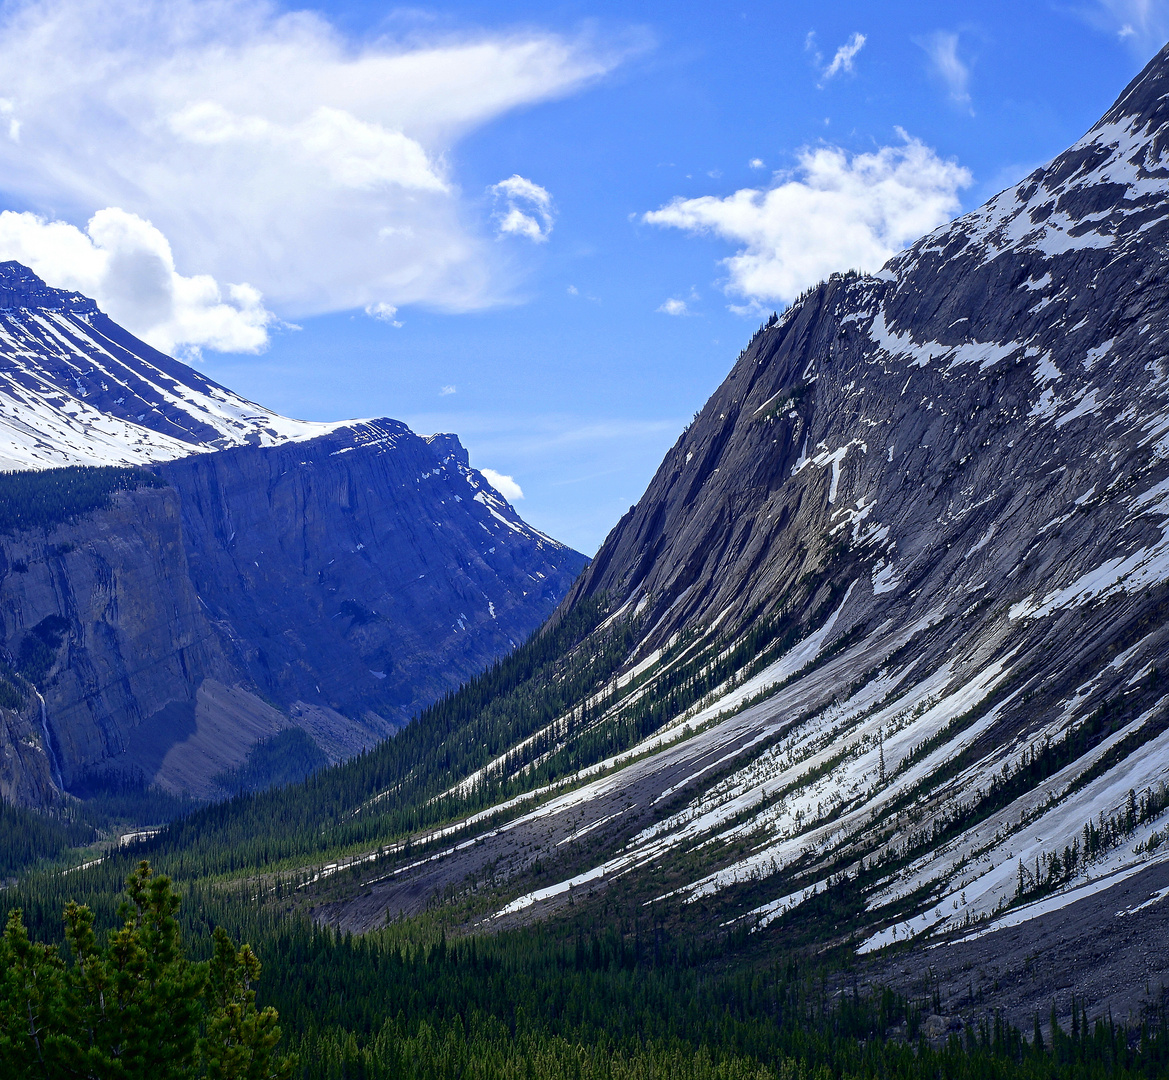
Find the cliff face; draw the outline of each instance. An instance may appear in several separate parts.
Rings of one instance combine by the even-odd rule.
[[[304,728],[331,761],[341,760],[390,735],[409,718],[527,636],[555,607],[585,559],[528,527],[474,469],[453,435],[424,440],[393,420],[351,427],[316,440],[268,448],[241,448],[182,459],[159,468],[165,486],[117,492],[108,506],[47,529],[28,529],[0,538],[0,642],[10,659],[8,684],[24,694],[24,704],[0,710],[0,795],[42,806],[61,788],[81,794],[116,777],[130,778],[206,798],[224,794],[214,778],[242,764],[253,745],[289,727]]]
[[[359,718],[370,711],[397,725],[528,636],[564,594],[584,559],[527,526],[467,461],[466,453],[451,435],[427,441],[392,420],[343,429],[317,440],[264,450],[239,449],[184,459],[161,467],[161,475],[179,492],[190,577],[210,619],[230,629],[238,664],[280,708],[327,708]]]
[[[632,643],[624,669],[541,732],[527,733],[466,782],[508,781],[508,797],[549,743],[584,769],[550,783],[539,807],[441,857],[393,877],[328,917],[349,926],[492,865],[521,875],[500,917],[528,918],[639,872],[644,899],[755,931],[796,921],[799,933],[832,937],[803,906],[828,888],[843,898],[862,953],[926,934],[1032,918],[1073,902],[1101,878],[1119,882],[1162,860],[1169,809],[1169,703],[1164,680],[1169,611],[1169,49],[1163,51],[1079,143],[979,209],[924,238],[872,276],[838,275],[812,289],[754,336],[725,381],[664,460],[646,494],[614,530],[565,603],[608,596],[609,618],[581,649],[594,652],[617,620],[627,619]]]

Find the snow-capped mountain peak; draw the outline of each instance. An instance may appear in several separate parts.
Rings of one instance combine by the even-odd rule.
[[[69,465],[145,464],[238,445],[265,446],[317,437],[344,425],[292,420],[245,399],[139,340],[100,311],[92,299],[51,287],[21,263],[0,262],[0,469],[36,469]]]

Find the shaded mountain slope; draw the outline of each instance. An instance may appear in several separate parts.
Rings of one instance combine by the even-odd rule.
[[[412,716],[521,642],[555,608],[586,559],[529,526],[475,468],[455,435],[420,436],[389,419],[326,424],[288,420],[243,400],[127,334],[84,298],[49,288],[18,263],[0,269],[0,459],[25,470],[67,463],[70,468],[0,477],[0,797],[45,806],[65,790],[84,795],[130,783],[212,798],[224,794],[216,779],[244,765],[254,747],[293,727],[305,730],[329,761],[340,761],[392,734]]]
[[[1080,143],[986,205],[926,237],[873,276],[833,276],[762,328],[572,591],[567,606],[603,597],[610,619],[578,648],[590,651],[621,622],[632,637],[626,669],[539,732],[524,731],[449,794],[485,806],[511,798],[510,821],[434,860],[363,875],[368,891],[323,916],[355,928],[492,867],[497,918],[530,918],[619,881],[670,911],[758,931],[798,924],[802,905],[851,881],[848,918],[811,934],[851,933],[862,952],[924,934],[989,925],[1041,898],[1046,911],[1161,859],[1169,804],[1169,695],[1162,678],[1167,639],[1169,443],[1167,261],[1169,242],[1169,159],[1165,159],[1169,54],[1160,54]]]

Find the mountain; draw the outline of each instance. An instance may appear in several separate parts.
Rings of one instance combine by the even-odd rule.
[[[121,330],[84,297],[49,288],[24,267],[8,262],[0,270],[0,457],[14,470],[0,480],[0,797],[40,807],[55,802],[63,790],[83,795],[152,785],[172,793],[212,799],[286,773],[280,747],[306,767],[343,760],[392,734],[414,715],[524,640],[554,608],[587,560],[529,526],[475,468],[455,435],[418,436],[393,419],[317,424],[286,419],[240,398]]]
[[[339,425],[290,420],[236,395],[182,363],[155,350],[113,322],[86,296],[49,287],[22,263],[0,262],[0,467],[9,470],[73,465],[140,465],[241,445],[266,446],[315,438],[336,429]]]
[[[845,949],[864,958],[911,945],[889,968],[905,981],[944,971],[959,1009],[972,966],[1022,1023],[1049,1003],[1076,967],[1097,977],[1097,1005],[1136,1015],[1169,974],[1169,794],[1169,276],[1169,46],[1076,145],[981,207],[926,236],[873,275],[833,275],[755,333],[724,382],[667,455],[644,496],[618,524],[540,638],[546,652],[516,657],[419,721],[448,752],[431,772],[389,744],[363,772],[338,770],[348,809],[326,819],[335,836],[357,814],[369,838],[398,836],[411,806],[433,827],[355,858],[353,884],[317,884],[317,920],[360,931],[446,892],[466,905],[468,925],[492,929],[617,904],[701,936],[740,933],[759,948]],[[284,795],[248,809],[254,827],[290,811]],[[1036,960],[1052,928],[1063,939],[1056,963]],[[192,842],[195,822],[159,846]]]

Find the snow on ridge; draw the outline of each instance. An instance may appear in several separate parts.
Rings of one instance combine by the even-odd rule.
[[[0,469],[8,471],[45,469],[70,465],[146,465],[207,451],[246,445],[269,446],[309,440],[365,422],[349,421],[323,423],[290,419],[235,394],[173,360],[176,370],[168,373],[153,362],[145,347],[139,353],[107,336],[85,313],[51,307],[10,309],[0,312]]]

